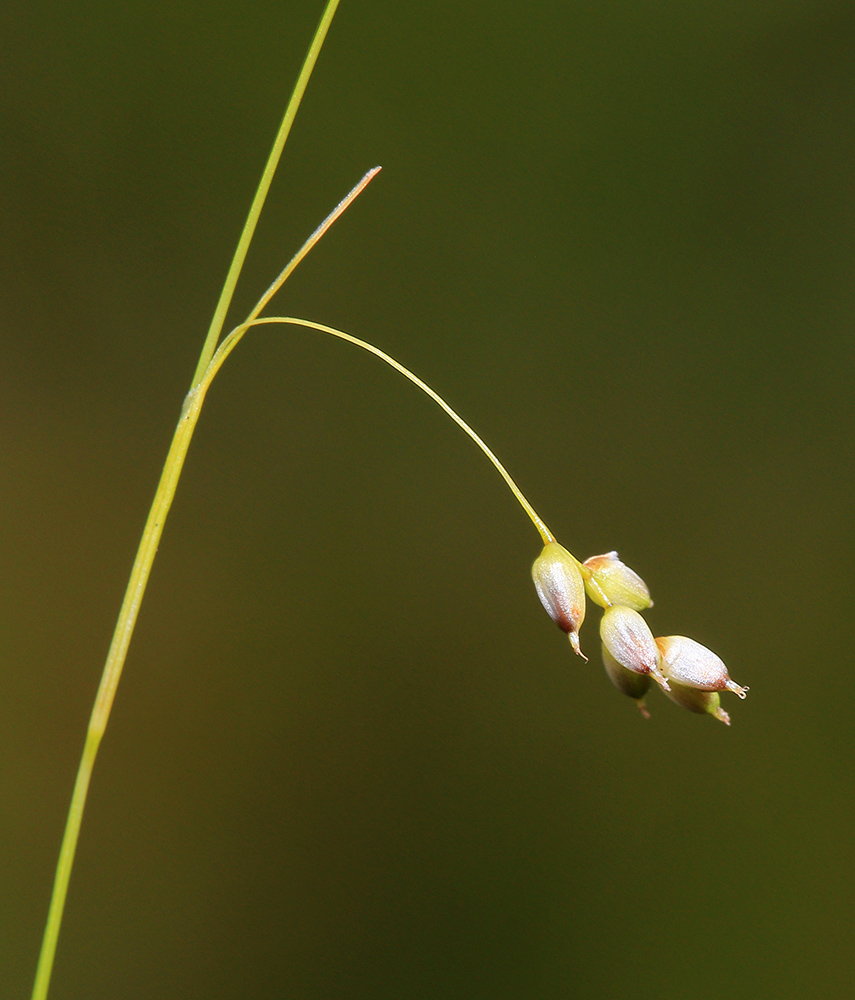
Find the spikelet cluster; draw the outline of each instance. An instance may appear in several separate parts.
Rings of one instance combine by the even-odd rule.
[[[731,719],[720,703],[720,691],[728,690],[744,699],[748,690],[732,681],[722,660],[708,648],[689,638],[681,636],[654,637],[641,612],[652,606],[649,590],[641,577],[619,559],[617,552],[609,552],[580,562],[559,543],[552,541],[546,544],[532,567],[532,575],[539,598],[550,617],[567,635],[575,652],[587,660],[580,647],[579,632],[585,616],[586,597],[605,610],[599,627],[603,661],[608,676],[617,689],[635,700],[644,717],[650,717],[644,700],[653,681],[675,703],[693,712],[709,714],[728,725]]]

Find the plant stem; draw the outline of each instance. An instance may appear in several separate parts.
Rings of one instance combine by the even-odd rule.
[[[322,332],[346,341],[359,347],[378,357],[397,371],[418,387],[443,409],[477,445],[498,471],[513,494],[538,531],[545,546],[556,540],[547,526],[537,513],[498,458],[471,426],[434,390],[405,366],[380,349],[369,343],[337,329],[312,321],[291,317],[266,317],[250,319],[230,333],[223,341],[215,354],[207,371],[195,391],[205,392],[222,364],[249,328],[253,326],[276,324],[296,325]],[[258,313],[256,308],[250,315],[254,317]]]
[[[114,632],[91,715],[64,831],[47,919],[31,996],[33,1000],[46,1000],[89,785],[98,749],[104,733],[158,545],[205,394],[191,391],[175,432],[143,534]],[[339,1],[329,0],[317,28],[266,164],[223,287],[192,382],[195,387],[204,375],[215,350],[241,269],[284,145]]]
[[[192,382],[194,386],[200,381],[216,348],[240,273],[280,157],[338,4],[340,0],[329,0],[317,28],[284,115],[253,200],[208,331]]]
[[[108,719],[150,572],[198,415],[198,411],[193,415],[183,414],[175,433],[156,494],[147,521],[120,612],[94,704],[73,792],[55,876],[53,892],[32,996],[33,1000],[44,1000],[47,994],[66,897],[89,785],[96,756]]]

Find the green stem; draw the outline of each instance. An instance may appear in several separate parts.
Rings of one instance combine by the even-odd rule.
[[[270,186],[295,117],[337,7],[340,0],[329,0],[317,28],[277,134],[252,203],[207,334],[192,382],[194,386],[200,381],[216,348],[242,267]]]
[[[32,992],[32,1000],[46,1000],[89,785],[98,749],[104,733],[158,545],[205,394],[191,391],[175,432],[139,547],[107,657],[92,712],[63,835],[50,904]],[[286,110],[243,230],[206,338],[192,383],[195,387],[205,374],[215,350],[241,269],[284,145],[339,1],[329,0],[320,21]],[[293,266],[309,251],[306,247]]]
[[[482,439],[471,427],[445,400],[420,378],[388,354],[371,344],[337,329],[312,321],[290,317],[265,317],[250,319],[230,333],[223,341],[214,356],[208,369],[196,390],[204,394],[222,364],[249,328],[253,326],[275,324],[285,324],[301,326],[331,335],[361,348],[381,359],[418,387],[444,410],[449,417],[471,438],[495,467],[539,533],[544,545],[554,542],[555,538],[498,458]],[[253,310],[251,317],[257,315],[257,310]]]
[[[171,505],[198,415],[197,411],[192,414],[182,412],[146,524],[117,622],[93,708],[73,792],[55,876],[53,892],[31,1000],[44,1000],[47,994],[66,897],[89,785],[96,756],[108,719],[165,521]]]

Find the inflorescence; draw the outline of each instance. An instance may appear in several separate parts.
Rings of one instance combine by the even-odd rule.
[[[580,648],[579,631],[585,616],[586,596],[605,610],[600,625],[603,660],[607,674],[618,690],[635,699],[642,714],[649,717],[644,698],[654,680],[672,701],[695,713],[709,713],[729,726],[731,717],[720,705],[720,691],[729,690],[744,699],[748,690],[732,681],[722,660],[708,648],[693,640],[682,636],[655,637],[640,612],[652,606],[649,590],[643,580],[619,559],[614,551],[579,562],[568,550],[554,540],[547,543],[532,567],[533,580],[542,604],[555,623],[566,633],[575,652],[587,660]]]

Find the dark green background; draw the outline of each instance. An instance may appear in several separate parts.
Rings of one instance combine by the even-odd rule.
[[[853,980],[852,495],[855,178],[855,20],[850,2],[343,2],[290,140],[236,300],[236,323],[295,249],[365,169],[379,162],[385,171],[297,272],[276,310],[338,325],[389,350],[446,396],[495,448],[562,542],[582,557],[616,547],[651,585],[655,634],[685,633],[713,647],[752,693],[744,704],[727,695],[732,728],[683,712],[653,692],[649,723],[611,688],[596,659],[596,612],[582,634],[592,664],[578,662],[538,605],[528,574],[539,539],[488,463],[432,403],[370,356],[306,331],[257,331],[243,342],[210,392],[163,542],[93,784],[59,949],[51,1000],[423,998],[768,998],[847,995]],[[0,994],[28,996],[69,794],[95,687],[142,524],[231,252],[322,3],[11,3],[0,16],[0,429],[0,636]]]

